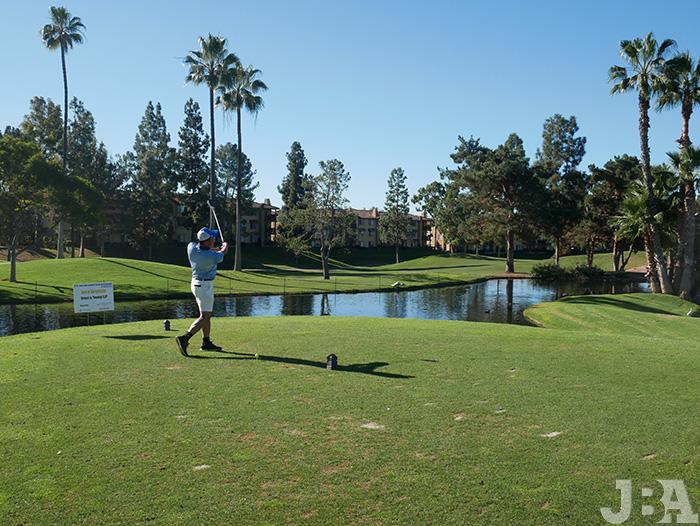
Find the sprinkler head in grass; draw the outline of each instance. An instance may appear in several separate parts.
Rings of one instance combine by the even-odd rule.
[[[336,355],[334,354],[329,354],[327,357],[327,362],[326,366],[327,370],[330,370],[337,369],[338,365],[338,359]]]
[[[170,321],[166,319],[166,320],[163,321],[163,329],[166,331],[170,331],[171,327]]]

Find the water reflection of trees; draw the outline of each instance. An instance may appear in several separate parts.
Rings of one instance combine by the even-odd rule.
[[[387,293],[384,299],[384,308],[385,316],[391,318],[405,318],[407,314],[408,294],[401,292],[395,292],[391,293]]]
[[[317,295],[299,295],[244,297],[222,297],[215,299],[214,316],[304,315],[331,314],[331,296],[333,312],[400,318],[409,316],[431,319],[458,319],[476,321],[521,322],[521,310],[528,305],[557,299],[563,295],[584,294],[589,290],[594,293],[635,292],[646,290],[647,284],[624,282],[601,282],[594,284],[570,281],[559,283],[499,279],[466,286],[412,291],[351,295]],[[0,335],[47,330],[84,325],[88,322],[86,314],[74,314],[72,303],[35,305],[0,305]],[[151,319],[190,319],[199,315],[194,299],[172,299],[116,303],[116,312],[90,315],[90,324],[129,322]],[[318,300],[320,309],[315,309]],[[189,324],[184,322],[177,327]]]
[[[331,316],[329,297],[328,293],[323,293],[321,296],[321,304],[320,315],[323,316]]]
[[[282,304],[281,307],[281,315],[313,315],[314,296],[310,295],[286,295],[281,297]]]

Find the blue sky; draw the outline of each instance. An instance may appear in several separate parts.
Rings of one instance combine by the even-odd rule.
[[[649,1],[490,1],[285,1],[98,1],[72,0],[63,4],[87,24],[86,42],[68,55],[70,94],[81,98],[96,117],[98,136],[114,154],[130,149],[147,100],[161,101],[174,144],[186,100],[192,96],[206,109],[207,95],[205,88],[185,85],[182,57],[196,46],[197,36],[210,32],[224,36],[243,62],[260,68],[270,89],[265,95],[266,106],[256,120],[245,117],[243,145],[258,172],[258,198],[268,197],[279,204],[276,188],[285,173],[285,154],[293,140],[300,140],[309,160],[308,171],[316,174],[319,159],[340,158],[352,175],[349,198],[354,206],[383,205],[386,179],[392,167],[403,166],[412,192],[437,177],[436,166],[446,166],[459,134],[476,136],[491,147],[503,141],[511,131],[520,134],[532,158],[541,141],[542,121],[552,114],[576,115],[582,134],[589,138],[584,164],[602,163],[618,153],[638,154],[636,101],[633,95],[610,97],[606,70],[618,62],[618,41],[653,31],[659,38],[676,38],[679,48],[700,56],[700,33],[696,30],[700,4],[686,1],[681,12]],[[0,66],[6,77],[0,87],[0,126],[20,123],[32,95],[42,95],[60,102],[62,95],[59,55],[43,49],[38,33],[53,2],[4,0],[0,12]],[[680,117],[676,111],[652,114],[652,160],[661,163],[680,132]],[[217,113],[217,141],[235,141],[235,125]]]

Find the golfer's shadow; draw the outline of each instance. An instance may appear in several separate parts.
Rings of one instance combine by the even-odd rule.
[[[410,379],[415,377],[413,376],[379,371],[377,370],[390,364],[387,362],[368,362],[370,363],[343,365],[338,365],[334,370],[336,371],[365,374],[387,378],[400,379]],[[286,357],[263,355],[259,355],[258,360],[263,361],[320,368],[325,369],[327,363],[320,361],[309,360],[298,358]],[[199,359],[231,359],[235,360],[256,359],[254,354],[237,352],[222,351],[205,356],[197,355],[190,355],[190,358]]]

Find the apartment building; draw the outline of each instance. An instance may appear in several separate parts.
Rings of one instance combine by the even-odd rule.
[[[355,216],[355,232],[354,246],[366,248],[378,247],[382,244],[380,239],[379,230],[379,224],[382,213],[375,207],[368,209],[361,209],[349,208],[350,213]],[[414,214],[409,214],[409,224],[407,233],[407,237],[403,245],[404,248],[413,247],[425,247],[432,246],[433,231],[432,220],[427,217]]]
[[[274,243],[277,235],[278,216],[280,211],[279,207],[271,205],[270,199],[266,198],[262,203],[253,203],[252,207],[248,208],[242,216],[241,224],[242,234],[242,243],[249,244],[255,244],[261,246],[266,246]]]

